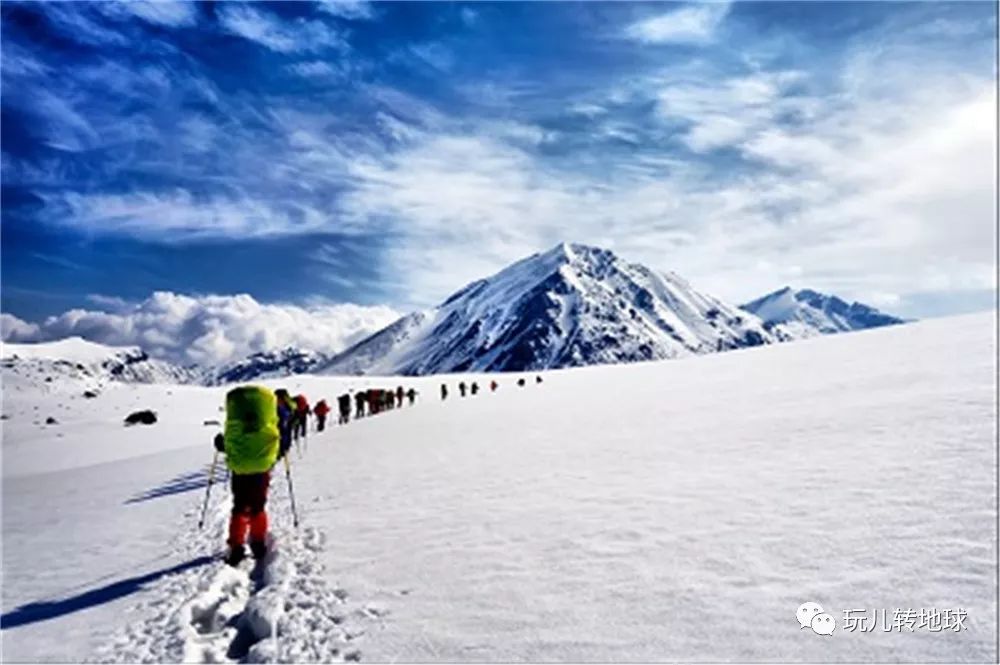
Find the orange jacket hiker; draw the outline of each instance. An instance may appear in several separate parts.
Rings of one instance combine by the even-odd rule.
[[[270,478],[270,471],[280,454],[279,418],[277,397],[271,390],[257,386],[242,386],[229,391],[226,396],[226,415],[225,434],[215,436],[215,448],[226,454],[226,462],[231,472],[231,486],[233,501],[227,543],[230,549],[225,562],[235,566],[245,557],[244,546],[248,533],[251,550],[255,558],[263,557],[267,549],[268,518],[265,508]]]

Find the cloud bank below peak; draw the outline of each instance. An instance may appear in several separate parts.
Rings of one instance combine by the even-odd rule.
[[[249,295],[222,296],[218,295],[192,296],[166,292],[157,292],[141,302],[133,303],[97,296],[91,299],[103,309],[73,309],[33,325],[9,314],[0,315],[3,341],[17,343],[50,341],[76,336],[109,346],[138,346],[154,357],[183,365],[216,366],[242,359],[253,353],[291,347],[328,353],[340,351],[397,319],[398,313],[385,306],[365,307],[351,304],[319,305],[307,307],[284,304],[261,304]]]

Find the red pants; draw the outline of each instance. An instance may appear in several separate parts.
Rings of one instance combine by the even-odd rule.
[[[234,503],[230,523],[228,544],[233,547],[241,547],[244,543],[249,530],[250,542],[264,542],[268,529],[268,519],[265,508],[270,477],[270,472],[265,473],[240,475],[231,474],[231,485]]]

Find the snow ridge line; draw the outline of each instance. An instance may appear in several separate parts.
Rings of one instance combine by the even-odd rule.
[[[177,533],[190,535],[178,541],[168,558],[197,559],[212,551],[214,561],[160,578],[146,589],[138,603],[126,613],[137,617],[94,655],[90,662],[192,662],[209,663],[232,662],[356,662],[362,658],[356,643],[385,612],[374,606],[354,603],[346,591],[328,584],[318,559],[327,539],[319,528],[293,529],[286,483],[273,481],[269,507],[275,547],[262,562],[245,561],[236,569],[221,562],[221,549],[228,527],[230,505],[228,491],[217,492],[203,531],[191,530],[201,509],[200,503],[186,512]]]

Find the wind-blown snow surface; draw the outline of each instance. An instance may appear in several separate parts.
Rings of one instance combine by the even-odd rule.
[[[696,661],[996,661],[996,474],[993,314],[981,314],[665,362],[550,372],[518,389],[514,374],[462,379],[501,382],[498,392],[440,402],[436,387],[459,377],[398,379],[421,390],[417,405],[311,436],[304,456],[292,455],[302,526],[291,528],[285,479],[275,476],[270,507],[281,550],[260,587],[246,574],[200,560],[222,547],[227,495],[215,491],[205,531],[195,529],[213,428],[200,426],[222,404],[222,388],[114,385],[97,400],[63,406],[73,427],[39,429],[30,422],[38,396],[5,391],[3,442],[3,656],[5,660],[144,659],[250,659]],[[964,632],[844,633],[843,609],[967,609]],[[285,380],[289,388],[328,399],[344,388],[394,384],[397,380],[303,376]],[[831,638],[800,629],[794,611],[803,601],[818,601],[841,624]],[[121,430],[118,417],[134,401],[160,410],[161,424]]]

